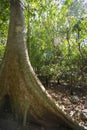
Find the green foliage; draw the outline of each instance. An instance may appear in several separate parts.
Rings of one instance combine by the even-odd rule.
[[[2,60],[5,50],[5,45],[1,44],[0,45],[0,65]]]
[[[87,64],[86,66],[87,60],[87,19],[85,16],[85,10],[82,5],[83,4],[81,1],[73,0],[66,0],[65,2],[58,6],[57,2],[50,0],[31,0],[33,1],[27,0],[26,2],[25,17],[27,32],[26,38],[27,40],[27,44],[30,60],[32,65],[34,69],[38,75],[42,75],[51,79],[52,80],[58,80],[62,83],[68,83],[72,86],[76,86],[83,83],[87,83]],[[9,17],[9,4],[6,0],[2,1],[2,0],[0,2],[0,53],[0,62],[2,59],[5,47],[6,40],[8,27]]]
[[[6,41],[8,29],[9,15],[9,1],[7,0],[2,0],[4,1],[1,0],[0,3],[0,45],[2,43],[6,43]]]

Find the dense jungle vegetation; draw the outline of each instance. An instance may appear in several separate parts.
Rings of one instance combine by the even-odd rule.
[[[46,0],[30,1],[28,0],[26,5],[24,6],[25,10],[26,29],[26,35],[28,50],[30,56],[30,60],[33,67],[38,76],[46,86],[50,86],[49,85],[50,82],[54,82],[60,84],[67,84],[71,87],[70,88],[78,86],[83,86],[87,84],[87,15],[86,10],[87,12],[85,1],[79,0],[69,0],[58,2],[60,1]],[[9,4],[5,0],[0,2],[0,33],[0,63],[1,63],[3,56],[6,44],[7,33],[9,20]]]

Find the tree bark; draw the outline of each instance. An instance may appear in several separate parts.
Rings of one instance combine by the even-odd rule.
[[[4,97],[7,95],[9,96],[11,103],[11,108],[13,113],[15,113],[15,116],[23,119],[23,123],[25,124],[27,118],[30,121],[36,122],[42,124],[46,126],[58,126],[59,124],[64,125],[74,130],[83,130],[83,128],[62,111],[59,107],[47,92],[41,83],[36,76],[30,63],[26,45],[25,34],[24,16],[23,9],[23,5],[21,1],[22,0],[12,0],[10,1],[11,5],[11,9],[10,20],[8,35],[6,49],[3,61],[2,62],[0,73],[0,107],[1,109],[4,101]]]

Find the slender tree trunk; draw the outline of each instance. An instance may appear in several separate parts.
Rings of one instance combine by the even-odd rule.
[[[67,28],[66,31],[66,37],[68,45],[68,61],[70,64],[71,56],[72,58],[71,51],[70,38],[70,28]],[[73,86],[73,81],[72,72],[73,74],[72,70],[72,66],[73,65],[69,64],[70,74],[69,80],[70,90],[71,94],[73,90],[73,87],[72,89]]]
[[[29,16],[30,9],[30,5],[28,3],[28,5],[27,9],[28,7],[27,12],[28,13],[27,16],[28,21],[27,28],[27,43],[28,53],[31,60],[31,52],[30,54],[31,50],[30,39],[31,32],[30,23],[30,14]]]
[[[16,117],[24,118],[23,119],[23,123],[25,124],[27,118],[31,121],[36,122],[42,124],[46,126],[56,126],[59,124],[64,125],[68,127],[70,127],[70,129],[77,130],[83,130],[83,128],[81,127],[67,115],[64,113],[50,96],[37,78],[31,66],[29,59],[26,45],[25,34],[24,18],[23,9],[23,5],[21,2],[21,0],[12,0],[10,1],[11,5],[10,24],[9,25],[8,37],[6,49],[4,58],[2,64],[0,72],[0,108],[1,108],[4,101],[4,97],[7,95],[9,96],[11,103],[11,108],[13,113],[15,113]]]

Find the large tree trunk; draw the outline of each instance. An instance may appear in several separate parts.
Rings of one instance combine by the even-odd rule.
[[[26,118],[30,120],[31,121],[39,123],[44,125],[51,126],[56,126],[60,124],[69,127],[74,130],[83,130],[83,128],[79,126],[79,125],[63,112],[47,92],[43,86],[37,78],[32,68],[30,63],[26,46],[25,34],[24,17],[23,10],[23,6],[21,2],[21,0],[11,0],[11,7],[10,22],[8,36],[7,44],[4,58],[2,64],[0,72],[0,107],[1,109],[4,101],[4,97],[7,95],[9,96],[11,103],[11,109],[14,114],[15,112],[15,116],[18,117],[23,118],[25,124]]]

